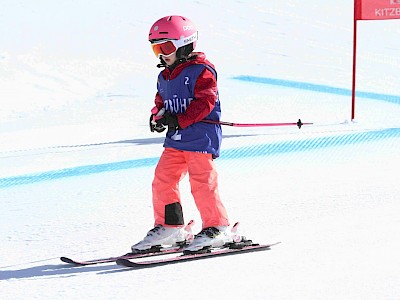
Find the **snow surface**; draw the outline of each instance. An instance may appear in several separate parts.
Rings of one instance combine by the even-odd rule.
[[[358,42],[356,122],[350,122],[353,21],[353,0],[338,0],[321,5],[320,1],[155,1],[1,1],[0,16],[0,229],[0,287],[2,299],[170,299],[181,297],[188,299],[400,299],[400,265],[398,255],[400,243],[400,188],[398,174],[400,163],[400,86],[397,81],[400,68],[400,20],[358,22]],[[222,157],[216,160],[220,176],[220,191],[232,221],[240,220],[244,235],[258,242],[283,242],[269,251],[142,270],[129,270],[113,264],[74,268],[60,262],[60,255],[83,259],[123,254],[152,227],[151,184],[154,168],[162,149],[162,135],[149,133],[147,122],[155,91],[156,61],[146,39],[149,27],[156,19],[169,14],[189,16],[197,24],[200,38],[197,46],[217,66],[224,121],[245,123],[272,122],[296,122],[298,118],[315,124],[302,127],[224,128]],[[200,230],[201,224],[186,178],[181,185],[185,217],[196,220],[195,230]]]

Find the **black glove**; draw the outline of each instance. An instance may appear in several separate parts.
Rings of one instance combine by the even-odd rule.
[[[169,112],[165,112],[160,119],[156,120],[157,125],[158,124],[161,124],[165,126],[168,126],[168,131],[174,131],[180,129],[181,129],[178,122],[177,116],[172,114]]]
[[[159,123],[153,119],[157,115],[152,114],[150,117],[149,124],[151,132],[153,132],[155,131],[159,133],[163,132],[166,128],[163,124]]]

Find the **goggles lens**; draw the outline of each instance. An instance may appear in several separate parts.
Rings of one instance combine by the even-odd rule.
[[[160,55],[168,56],[174,53],[177,49],[177,48],[172,41],[166,41],[159,43],[151,44],[151,46],[155,55],[158,57],[160,57]]]

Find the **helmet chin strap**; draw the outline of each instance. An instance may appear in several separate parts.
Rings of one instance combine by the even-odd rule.
[[[193,55],[189,57],[183,57],[179,58],[170,66],[168,66],[164,60],[160,56],[160,62],[161,63],[157,64],[157,68],[167,67],[168,68],[172,70],[177,66],[189,60],[192,60],[196,58],[197,56],[198,55]]]
[[[160,57],[160,62],[161,63],[157,64],[157,68],[168,67],[168,66],[164,60],[163,61],[162,57]]]
[[[185,57],[183,57],[178,59],[171,65],[170,66],[166,64],[166,63],[160,56],[160,63],[158,64],[157,65],[158,68],[166,67],[172,70],[177,66],[187,61],[189,59]]]

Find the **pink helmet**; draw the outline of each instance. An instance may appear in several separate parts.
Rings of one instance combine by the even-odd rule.
[[[152,26],[149,33],[149,41],[153,42],[156,40],[179,40],[183,46],[193,43],[193,50],[196,44],[197,38],[197,31],[195,26],[192,21],[185,17],[181,16],[174,15],[164,17],[155,22]]]

